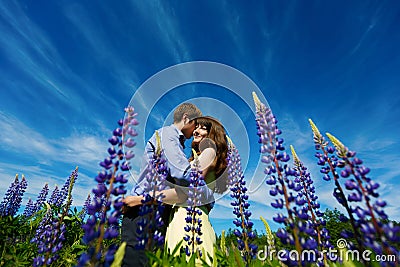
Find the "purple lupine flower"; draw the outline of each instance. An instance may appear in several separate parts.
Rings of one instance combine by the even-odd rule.
[[[7,191],[4,197],[2,202],[0,204],[0,216],[14,216],[18,211],[21,205],[22,199],[22,197],[27,187],[27,182],[23,174],[20,183],[18,178],[18,174],[17,174],[14,181],[10,186]]]
[[[66,199],[68,195],[68,191],[71,186],[73,187],[78,175],[77,174],[77,167],[71,174],[65,182],[63,186],[60,191],[59,191],[57,196],[55,199],[54,203],[51,203],[59,207],[61,207]],[[74,178],[71,182],[71,178],[74,177]],[[72,186],[71,184],[72,181]]]
[[[296,173],[295,176],[299,180],[303,187],[299,193],[295,203],[299,206],[302,206],[307,203],[305,213],[309,212],[312,217],[304,222],[302,221],[299,222],[299,231],[307,233],[309,238],[304,239],[301,243],[302,247],[309,250],[313,250],[319,255],[318,260],[318,265],[323,266],[327,255],[325,253],[321,254],[321,251],[327,251],[333,247],[330,243],[329,238],[330,240],[329,231],[324,227],[325,223],[323,217],[323,213],[319,211],[320,204],[317,201],[317,197],[315,194],[315,188],[309,172],[302,162],[300,160],[295,151],[293,146],[290,146],[294,161]],[[315,246],[316,243],[319,246]]]
[[[78,175],[78,167],[76,167],[67,180],[69,180],[69,187],[67,190],[67,200],[60,216],[57,210],[53,210],[51,206],[47,204],[47,211],[42,220],[38,228],[37,228],[35,236],[32,240],[32,242],[36,243],[38,247],[38,255],[34,258],[33,262],[33,266],[45,266],[50,265],[54,262],[59,258],[58,252],[62,249],[65,239],[66,226],[63,220],[68,214],[72,201],[72,191],[75,180]]]
[[[204,194],[204,190],[206,185],[204,178],[200,169],[199,162],[196,152],[194,150],[194,160],[191,168],[189,189],[188,194],[188,207],[186,207],[187,213],[186,221],[186,225],[184,229],[187,233],[184,238],[185,243],[186,241],[185,251],[187,256],[190,256],[194,254],[198,253],[202,256],[202,250],[197,246],[202,244],[201,236],[202,234],[201,229],[202,225],[202,221],[199,217],[202,215],[202,211],[197,207],[201,205],[201,199]]]
[[[113,136],[107,140],[112,145],[108,150],[109,156],[104,159],[99,165],[104,169],[94,178],[98,185],[92,190],[93,197],[86,207],[89,216],[82,226],[84,230],[83,242],[89,246],[87,252],[83,253],[78,261],[78,266],[95,265],[102,265],[107,266],[111,264],[118,247],[115,243],[105,247],[104,240],[111,240],[115,241],[119,233],[119,223],[122,213],[123,204],[121,195],[126,193],[125,185],[128,181],[125,172],[130,170],[130,166],[125,155],[129,153],[129,158],[133,157],[132,151],[123,151],[127,139],[131,138],[131,133],[136,133],[132,130],[132,126],[137,125],[136,114],[131,106],[125,109],[126,115],[124,120],[120,119],[118,122],[118,126],[113,132]],[[133,145],[131,139],[128,146],[129,148]]]
[[[88,207],[90,206],[91,202],[91,197],[89,193],[86,199],[82,208],[81,215],[80,213],[80,218],[83,222],[85,218],[88,213]]]
[[[141,218],[138,224],[140,227],[136,230],[139,237],[137,248],[140,249],[148,249],[154,245],[163,245],[165,237],[158,231],[164,224],[162,219],[162,215],[164,210],[164,206],[160,205],[164,196],[159,192],[165,189],[165,182],[168,174],[164,152],[161,147],[161,138],[156,130],[156,150],[153,154],[148,163],[143,192],[144,199],[142,201],[143,205],[140,206],[139,211]]]
[[[40,192],[34,205],[34,208],[33,213],[35,213],[39,211],[42,207],[46,200],[49,190],[49,188],[48,183],[46,183]]]
[[[252,229],[253,223],[250,219],[251,213],[249,210],[249,205],[246,185],[241,164],[241,159],[237,149],[232,142],[229,138],[229,148],[227,158],[228,177],[232,200],[231,204],[233,207],[233,212],[236,217],[233,222],[237,228],[233,231],[236,236],[238,243],[238,248],[242,253],[242,257],[248,264],[255,255],[256,255],[258,247],[250,242],[255,239],[255,234]]]
[[[59,202],[58,198],[60,195],[59,193],[60,191],[57,185],[56,185],[49,199],[48,204],[53,205],[57,205],[55,204]]]
[[[34,258],[33,262],[33,266],[46,266],[50,265],[54,262],[59,258],[58,251],[60,251],[63,245],[65,238],[66,227],[61,218],[54,216],[51,208],[50,207],[46,214],[36,232],[36,234],[32,242],[35,242],[38,246],[38,255]]]
[[[316,149],[321,151],[323,153],[317,152],[314,156],[318,158],[318,165],[322,166],[320,172],[324,174],[323,179],[327,181],[334,179],[335,187],[333,191],[333,195],[336,199],[347,211],[354,236],[356,244],[349,243],[351,246],[360,251],[364,251],[364,246],[361,240],[361,236],[358,226],[357,228],[358,221],[354,218],[352,209],[350,205],[342,187],[339,181],[340,177],[337,170],[340,164],[339,159],[335,156],[334,152],[336,152],[335,147],[329,145],[329,144],[321,134],[317,127],[311,119],[309,119],[310,126],[313,132],[313,137]]]
[[[285,151],[283,144],[285,139],[278,137],[282,133],[277,126],[277,121],[270,108],[261,102],[253,91],[253,96],[256,108],[256,121],[259,139],[261,145],[260,152],[262,155],[262,162],[267,165],[264,172],[267,176],[266,183],[271,186],[272,195],[279,203],[283,203],[288,215],[286,216],[280,213],[272,219],[289,227],[290,232],[281,228],[279,237],[283,244],[289,244],[294,245],[298,253],[301,253],[302,249],[299,237],[300,232],[297,224],[295,218],[299,216],[305,218],[307,214],[304,214],[302,207],[298,208],[295,206],[302,201],[296,201],[298,193],[302,188],[298,181],[291,178],[296,174],[295,170],[289,167],[287,163],[290,159],[289,155]],[[276,208],[281,208],[279,204],[275,204]],[[289,260],[284,263],[290,264]]]
[[[391,226],[386,226],[387,232],[383,230],[385,225],[387,225],[384,221],[388,219],[388,217],[384,211],[382,205],[383,203],[381,199],[373,200],[379,197],[379,195],[375,190],[379,188],[379,184],[372,181],[372,179],[366,176],[369,172],[369,168],[362,165],[363,161],[359,158],[356,157],[356,152],[351,151],[340,142],[337,138],[327,132],[326,134],[335,147],[337,152],[337,155],[340,159],[339,166],[345,169],[341,172],[342,177],[346,178],[351,175],[356,179],[350,179],[350,181],[346,187],[351,192],[348,197],[349,201],[360,202],[364,202],[365,207],[359,205],[352,209],[353,214],[357,215],[358,221],[358,225],[362,234],[362,238],[365,246],[371,248],[378,253],[384,253],[387,255],[399,255],[399,252],[394,245],[390,245],[387,241],[392,232],[389,228]],[[397,237],[397,242],[392,244],[398,244],[400,241],[400,237]]]
[[[15,201],[16,203],[14,205],[14,213],[15,215],[18,211],[20,207],[25,190],[26,191],[28,184],[26,179],[25,179],[24,175],[22,175],[22,179],[19,185],[19,192],[17,197]]]
[[[9,215],[9,211],[10,209],[9,205],[11,205],[13,204],[10,200],[14,198],[14,195],[16,195],[18,190],[19,181],[18,176],[18,174],[17,173],[14,180],[15,181],[11,183],[4,197],[2,202],[0,204],[0,216],[5,216]]]
[[[45,266],[52,263],[53,261],[57,259],[56,255],[46,258],[45,254],[51,254],[52,238],[53,234],[55,231],[55,226],[57,223],[57,218],[54,218],[52,210],[50,206],[48,206],[47,211],[38,227],[36,231],[35,237],[30,242],[36,243],[38,247],[38,255],[34,258],[33,263],[33,267],[40,266]]]
[[[30,197],[27,203],[24,211],[23,214],[24,217],[31,217],[34,213],[34,209],[35,207],[33,202],[31,198]]]

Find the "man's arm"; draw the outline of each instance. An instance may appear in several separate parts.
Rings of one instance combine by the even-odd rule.
[[[167,162],[170,173],[171,176],[178,179],[187,179],[188,175],[190,172],[190,165],[188,160],[179,141],[179,135],[176,133],[171,131],[167,131],[164,133],[163,131],[162,141],[162,145]]]
[[[156,195],[164,194],[162,195],[164,196],[162,199],[163,202],[169,204],[173,205],[172,204],[184,202],[187,199],[180,199],[178,195],[175,190],[175,189],[171,188],[173,189],[168,189],[157,192],[156,191]],[[142,200],[145,198],[141,195],[137,196],[128,196],[123,199],[123,201],[127,206],[132,207],[137,206],[142,204]]]
[[[169,204],[182,203],[186,201],[187,199],[189,188],[180,186],[176,190],[175,188],[169,189],[164,190],[156,192],[156,195],[163,194],[162,202]],[[201,154],[198,158],[199,162],[199,168],[203,171],[203,175],[205,176],[208,168],[213,161],[216,155],[215,149],[211,148],[206,148]],[[131,207],[141,205],[144,198],[143,196],[128,196],[123,199],[125,204]],[[202,199],[210,199],[213,193],[212,190],[206,187],[205,194]]]

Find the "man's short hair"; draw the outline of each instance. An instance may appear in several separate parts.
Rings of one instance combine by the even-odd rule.
[[[185,113],[187,114],[190,120],[196,119],[198,117],[202,116],[202,113],[194,104],[190,103],[181,103],[174,111],[174,123],[181,121]]]

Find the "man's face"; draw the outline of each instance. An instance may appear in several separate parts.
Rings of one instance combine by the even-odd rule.
[[[184,136],[188,139],[193,135],[193,131],[195,130],[196,125],[195,120],[192,120],[190,121],[183,126],[182,130],[181,130]]]

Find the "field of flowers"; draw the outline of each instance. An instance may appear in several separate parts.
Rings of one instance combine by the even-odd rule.
[[[273,233],[264,219],[267,234],[261,237],[253,230],[249,200],[239,152],[229,139],[228,170],[232,211],[236,217],[228,228],[234,227],[226,236],[223,232],[212,257],[212,266],[381,266],[399,266],[400,225],[392,221],[385,212],[386,201],[379,198],[379,184],[368,176],[370,171],[359,157],[331,134],[322,135],[314,123],[309,121],[314,138],[316,162],[325,181],[332,184],[333,196],[347,213],[338,215],[340,222],[348,226],[339,233],[344,246],[332,241],[334,227],[327,220],[327,216],[321,211],[317,193],[313,183],[313,178],[296,153],[294,147],[286,148],[277,125],[278,121],[267,106],[260,102],[254,93],[256,132],[259,137],[261,160],[265,167],[266,192],[275,199],[270,205],[277,210],[273,220],[283,226]],[[125,118],[118,121],[118,126],[109,139],[109,156],[99,163],[102,169],[95,178],[97,185],[89,194],[82,210],[72,206],[72,190],[79,175],[76,167],[61,188],[55,187],[49,195],[49,184],[45,185],[35,201],[29,200],[24,210],[19,212],[24,193],[29,185],[27,179],[16,176],[0,204],[0,266],[120,266],[126,244],[120,242],[120,224],[123,211],[122,197],[127,191],[127,178],[130,167],[129,161],[135,156],[130,149],[135,145],[136,127],[138,123],[133,107],[127,107]],[[185,227],[187,235],[182,242],[183,248],[179,257],[171,257],[164,247],[164,237],[158,230],[163,222],[159,219],[164,208],[147,194],[141,210],[141,214],[149,214],[155,220],[142,222],[138,230],[141,237],[140,248],[148,250],[149,266],[194,266],[199,263],[206,266],[205,254],[195,248],[202,242],[198,216],[202,211],[195,207],[201,192],[197,187],[205,184],[198,165],[194,164],[191,173],[189,218]],[[163,189],[166,175],[165,157],[158,144],[157,150],[148,167],[153,175],[148,175],[146,186],[148,193],[152,192],[158,202],[163,198],[154,192]],[[349,251],[368,254],[369,258],[361,257],[351,259],[339,257]],[[376,256],[385,257],[386,261],[374,261]],[[271,255],[266,257],[267,250]]]

